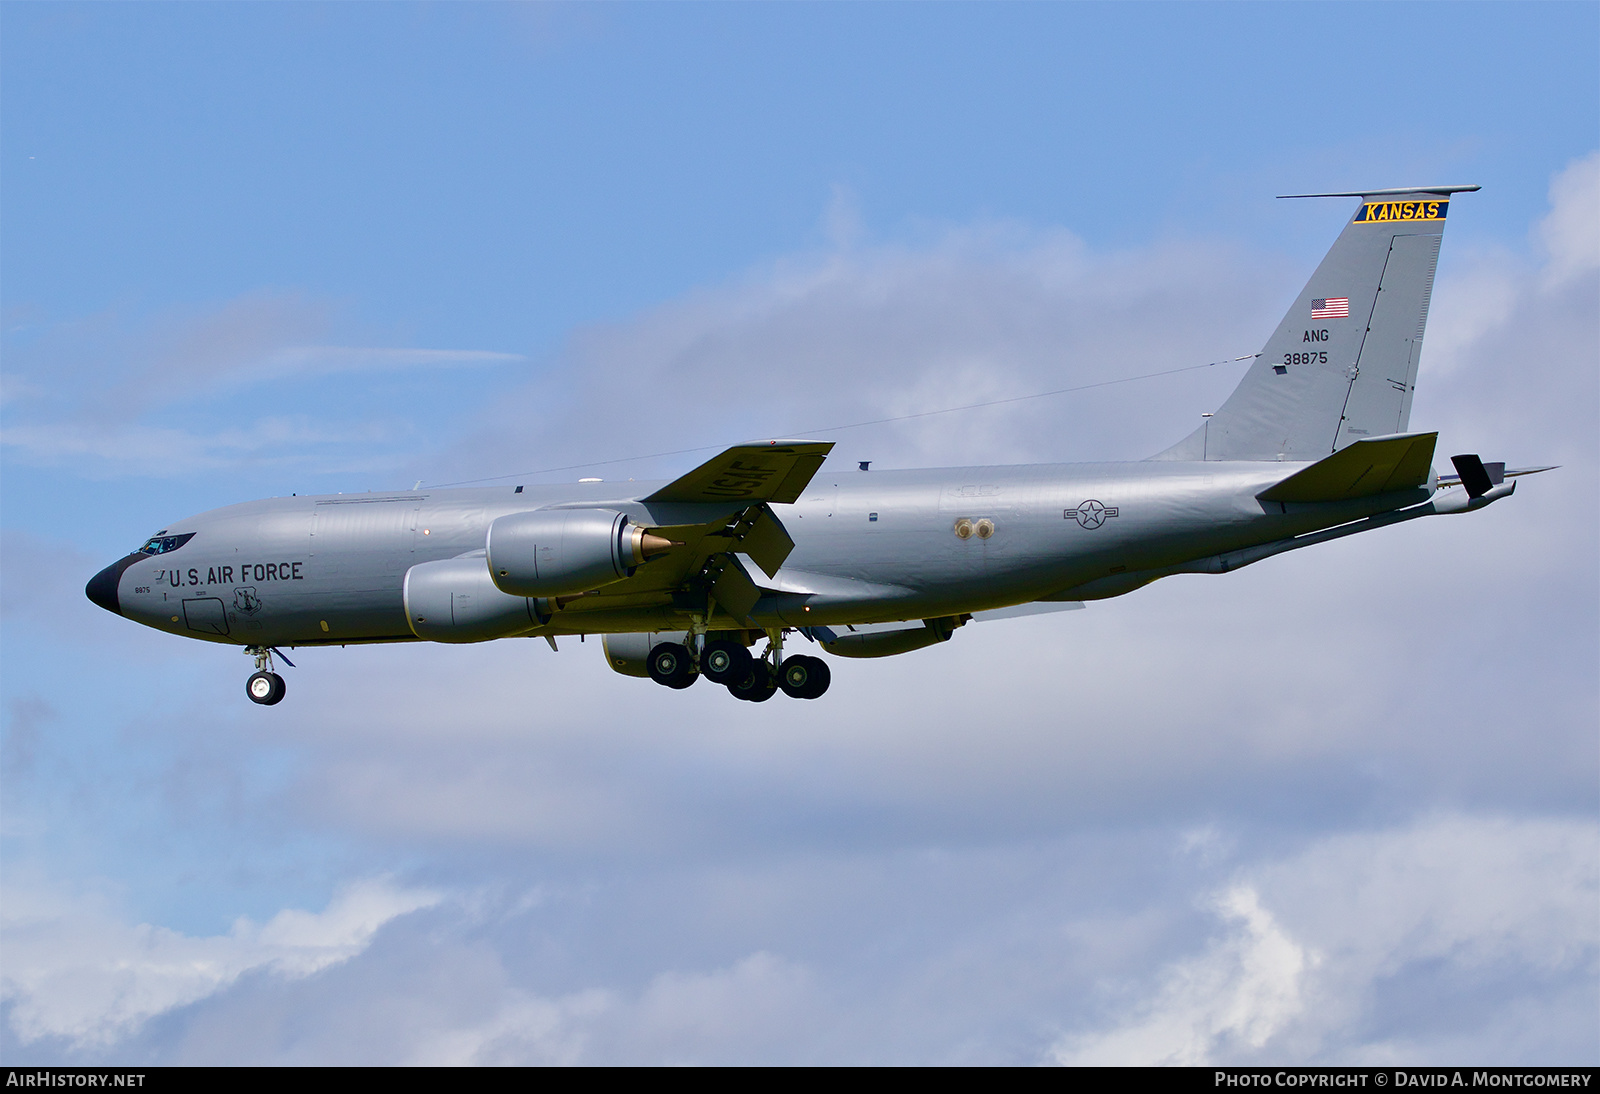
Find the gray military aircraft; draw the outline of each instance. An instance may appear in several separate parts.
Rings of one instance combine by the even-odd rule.
[[[835,473],[824,465],[831,443],[781,439],[737,445],[673,482],[511,486],[276,498],[230,506],[172,524],[88,582],[92,602],[161,631],[243,647],[256,661],[246,692],[257,704],[277,704],[286,690],[272,663],[283,647],[425,640],[460,644],[516,636],[602,635],[607,661],[616,671],[682,689],[704,676],[743,700],[820,697],[831,676],[820,657],[783,654],[786,635],[798,634],[834,656],[879,658],[946,641],[969,620],[1070,608],[1127,593],[1169,574],[1225,573],[1280,553],[1417,518],[1479,509],[1513,493],[1517,471],[1470,454],[1452,457],[1456,475],[1440,477],[1432,466],[1437,433],[1407,431],[1438,253],[1452,195],[1477,186],[1437,186],[1296,197],[1359,197],[1357,210],[1236,389],[1191,435],[1145,461]]]

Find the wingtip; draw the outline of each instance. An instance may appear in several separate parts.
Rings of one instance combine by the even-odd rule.
[[[823,447],[830,449],[835,446],[836,442],[811,439],[787,438],[773,438],[747,442],[739,447],[747,446],[768,448],[777,447]]]

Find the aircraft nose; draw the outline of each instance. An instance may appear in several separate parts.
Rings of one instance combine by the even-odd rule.
[[[134,553],[105,568],[94,576],[86,585],[85,592],[90,601],[110,612],[121,614],[118,589],[121,576],[131,564],[144,556]]]

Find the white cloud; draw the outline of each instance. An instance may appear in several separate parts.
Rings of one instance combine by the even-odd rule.
[[[1560,284],[1600,268],[1600,151],[1596,151],[1576,161],[1555,177],[1550,188],[1551,213],[1538,225],[1538,235],[1547,252],[1548,262],[1544,276],[1546,284]]]
[[[1061,1064],[1242,1064],[1269,1061],[1415,1063],[1440,1058],[1426,1028],[1401,1032],[1369,1020],[1377,996],[1420,970],[1437,979],[1442,970],[1458,986],[1499,979],[1500,1000],[1483,999],[1451,1033],[1463,1038],[1481,1029],[1475,1060],[1504,1059],[1509,1046],[1490,1032],[1521,1007],[1550,1000],[1567,1003],[1561,988],[1571,982],[1592,987],[1600,966],[1600,929],[1593,912],[1600,903],[1600,826],[1588,821],[1545,821],[1450,815],[1428,819],[1407,828],[1327,837],[1288,859],[1244,868],[1242,879],[1219,897],[1218,906],[1232,927],[1199,954],[1165,969],[1154,992],[1108,1030],[1062,1038],[1049,1055]],[[1519,970],[1510,986],[1504,978],[1507,968]],[[1575,1015],[1551,1016],[1570,1027]]]
[[[1053,1062],[1069,1066],[1195,1066],[1212,1062],[1236,1048],[1259,1049],[1304,1009],[1302,982],[1305,971],[1320,960],[1285,933],[1270,913],[1261,907],[1258,893],[1246,886],[1237,886],[1222,894],[1216,903],[1225,918],[1238,924],[1237,931],[1212,944],[1205,954],[1170,968],[1155,1000],[1131,1023],[1107,1033],[1064,1041],[1051,1051]]]
[[[0,980],[11,1029],[22,1042],[61,1037],[78,1049],[105,1046],[134,1032],[149,1018],[208,997],[255,970],[290,979],[303,978],[360,954],[380,928],[397,917],[438,902],[438,894],[374,879],[346,885],[320,914],[286,908],[262,925],[242,917],[225,936],[192,937],[150,924],[127,925],[94,898],[8,884],[3,921],[6,961]]]
[[[8,383],[18,385],[12,396],[18,400],[51,392],[86,408],[127,415],[229,386],[249,386],[307,372],[321,374],[382,369],[454,368],[504,364],[525,360],[522,355],[497,351],[330,343],[329,338],[345,326],[332,303],[294,292],[252,292],[209,307],[138,317],[118,309],[60,323],[19,344],[8,357]],[[61,382],[86,373],[94,376],[92,385]]]
[[[732,284],[690,294],[627,322],[579,331],[550,374],[496,402],[487,430],[460,445],[440,477],[460,478],[680,448],[689,438],[708,445],[930,411],[1231,358],[1255,350],[1272,320],[1274,294],[1286,274],[1272,262],[1214,242],[1167,243],[1106,254],[1093,252],[1067,231],[1031,232],[1014,225],[990,224],[946,233],[927,247],[857,245],[777,262]],[[882,466],[1142,457],[1170,443],[1224,396],[1244,366],[1209,369],[1130,389],[1104,389],[824,436],[840,442],[844,465],[857,448]],[[621,467],[616,473],[643,477],[693,458]],[[1137,390],[1137,399],[1116,400],[1118,391]],[[526,429],[532,413],[542,427]]]
[[[674,1065],[755,1060],[786,1042],[795,1022],[813,1019],[818,1008],[810,974],[803,967],[760,951],[725,968],[702,972],[664,972],[636,993],[592,989],[549,1000],[515,989],[505,991],[498,1010],[487,1020],[468,1028],[449,1028],[428,1033],[405,1062],[422,1065],[512,1065],[645,1062]]]
[[[267,371],[275,375],[298,371],[313,371],[324,374],[331,372],[431,368],[470,368],[510,364],[526,360],[525,355],[493,351],[323,345],[288,346],[275,352],[263,362]]]
[[[260,418],[244,427],[205,432],[165,426],[124,423],[110,425],[76,422],[11,425],[0,436],[0,444],[12,449],[14,457],[41,466],[71,465],[94,477],[132,473],[171,478],[236,466],[242,463],[301,465],[340,449],[349,454],[354,446],[372,447],[395,440],[391,431],[376,423],[339,425],[281,418]]]
[[[136,1048],[163,1062],[245,1061],[444,1064],[840,1062],[1052,1062],[1069,1064],[1356,1063],[1411,1065],[1470,1053],[1480,1063],[1581,1063],[1595,1052],[1597,828],[1591,820],[1522,820],[1454,812],[1388,828],[1310,838],[1295,849],[1189,875],[1179,860],[1118,856],[1106,832],[1076,836],[1071,845],[829,855],[556,889],[499,914],[452,899],[424,920],[398,918],[438,897],[390,886],[361,903],[342,896],[321,915],[290,914],[218,939],[185,939],[151,928],[54,929],[66,956],[32,993],[7,984],[13,1030],[24,1040],[51,1035],[114,1055]],[[1197,900],[1218,928],[1195,939],[1172,907]],[[156,1040],[123,1040],[148,1016],[184,1006]],[[1108,902],[1141,869],[1164,881]],[[39,946],[23,934],[21,954],[37,967]],[[773,943],[718,959],[753,936]],[[384,947],[369,945],[385,923]]]
[[[413,447],[417,444],[416,426],[383,419],[376,388],[353,411],[343,399],[317,398],[315,385],[346,374],[503,367],[526,361],[521,354],[482,350],[331,344],[337,326],[331,305],[296,294],[252,293],[204,310],[137,319],[113,311],[66,323],[9,350],[2,392],[8,421],[1,440],[16,458],[38,465],[70,467],[95,477],[148,476],[174,477],[248,465],[313,465],[331,471],[328,448],[367,449],[367,460],[345,459],[339,463],[393,468],[393,454],[372,452],[399,434]],[[313,422],[300,409],[309,405],[322,420]]]

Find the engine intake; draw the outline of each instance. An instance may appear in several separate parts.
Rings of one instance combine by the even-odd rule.
[[[417,638],[452,643],[476,642],[526,633],[549,621],[551,606],[546,602],[504,593],[493,585],[482,556],[439,560],[415,565],[408,570],[403,583],[403,599],[408,625]]]
[[[676,545],[629,522],[623,514],[603,509],[545,510],[507,515],[490,523],[487,539],[488,572],[495,586],[506,593],[526,597],[552,597],[586,592],[627,578],[643,561]]]

